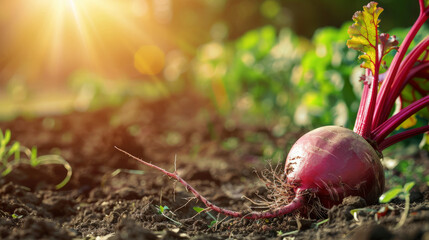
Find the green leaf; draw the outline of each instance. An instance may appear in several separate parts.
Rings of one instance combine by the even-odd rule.
[[[37,148],[35,147],[34,146],[31,150],[30,162],[31,166],[35,167],[35,166],[39,165],[40,162],[37,157]]]
[[[378,34],[379,16],[383,10],[382,8],[378,7],[376,2],[370,2],[369,4],[363,7],[363,11],[356,12],[353,17],[354,24],[349,27],[348,32],[350,38],[347,42],[347,46],[363,53],[364,54],[358,57],[363,60],[361,67],[364,68],[370,69],[374,76],[378,71],[382,62],[382,58],[388,53],[394,49],[397,49],[398,42],[395,36],[390,37],[390,35],[385,33]]]
[[[15,156],[15,161],[19,161],[20,157],[20,144],[19,142],[15,142],[9,149],[7,156],[11,156],[13,153]]]
[[[19,219],[23,217],[23,215],[18,215],[14,213],[12,215],[13,220],[14,219]]]
[[[167,210],[170,208],[167,206],[159,206],[159,208],[158,213],[162,214]]]
[[[193,207],[194,210],[198,213],[202,212],[204,209],[205,208],[197,207]]]
[[[379,201],[381,203],[387,203],[389,202],[400,194],[403,190],[401,187],[395,187],[384,193],[380,196]]]
[[[214,226],[217,222],[217,220],[212,220],[208,226],[210,228]]]
[[[4,134],[5,135],[1,134],[0,142],[1,146],[5,146],[9,143],[11,136],[11,131],[8,129],[7,129]]]
[[[1,176],[3,177],[9,174],[12,170],[12,166],[10,164],[6,169],[2,171]]]
[[[347,46],[363,53],[365,53],[358,58],[363,60],[361,67],[370,69],[374,74],[375,70],[375,64],[377,61],[376,57],[377,53],[378,37],[378,25],[380,21],[378,18],[381,13],[384,9],[377,7],[377,3],[371,1],[368,5],[363,7],[363,11],[359,11],[354,14],[353,18],[354,24],[351,25],[348,30],[348,34],[350,35],[351,39],[347,41]]]

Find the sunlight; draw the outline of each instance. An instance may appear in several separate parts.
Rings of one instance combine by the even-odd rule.
[[[44,0],[32,1],[16,0],[18,1],[0,1],[0,30],[2,34],[0,41],[0,56],[7,56],[0,63],[0,83],[5,82],[17,75],[21,76],[27,82],[41,82],[41,78],[48,85],[62,85],[75,70],[86,69],[108,77],[117,77],[135,76],[143,74],[153,75],[159,73],[164,67],[164,52],[162,44],[170,44],[180,40],[173,39],[166,23],[171,20],[171,13],[167,13],[171,4],[169,0],[162,1],[167,4],[162,8],[164,18],[157,22],[158,15],[150,16],[148,0],[126,0],[122,1],[110,0]],[[155,70],[142,70],[140,61],[140,68],[135,69],[135,56],[145,56],[139,49],[147,45],[152,45],[160,51],[156,52],[160,58],[156,59]],[[154,35],[167,39],[162,41],[155,39]]]
[[[151,75],[155,75],[159,73],[164,68],[165,60],[165,55],[163,51],[156,46],[152,45],[145,45],[147,46],[143,46],[135,53],[134,60],[134,65],[136,69],[140,72],[144,74]]]

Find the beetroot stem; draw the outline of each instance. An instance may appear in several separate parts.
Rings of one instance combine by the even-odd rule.
[[[403,122],[408,118],[419,111],[425,107],[429,105],[429,95],[428,95],[412,103],[406,107],[401,110],[396,114],[375,129],[372,131],[373,139],[377,144],[379,144]]]
[[[242,212],[234,211],[222,208],[210,202],[189,184],[184,180],[175,172],[168,172],[167,170],[145,161],[115,146],[116,149],[134,159],[145,165],[160,171],[166,175],[177,180],[179,182],[198,199],[204,203],[210,209],[225,215],[235,217],[240,217],[248,219],[253,219],[272,218],[291,213],[299,209],[304,206],[306,198],[301,194],[297,194],[295,198],[288,204],[275,210],[262,212],[254,212],[244,211]]]
[[[412,73],[413,66],[419,57],[429,46],[429,37],[427,37],[417,45],[404,60],[400,68],[400,70],[395,78],[395,80],[392,84],[389,94],[390,97],[387,100],[383,105],[385,109],[392,109],[394,105],[397,96],[399,96],[401,92],[406,85],[409,79],[409,77]],[[390,111],[385,111],[382,117],[387,117]],[[425,64],[421,64],[423,68],[427,66]],[[414,68],[419,68],[418,66]]]
[[[426,21],[428,18],[428,13],[429,9],[424,9],[424,4],[420,3],[420,14],[418,18],[414,24],[405,38],[394,58],[388,71],[386,78],[380,88],[379,95],[376,103],[372,125],[372,129],[375,129],[385,121],[386,121],[390,113],[391,107],[393,106],[392,103],[398,96],[394,94],[399,94],[399,91],[396,91],[396,89],[392,89],[395,81],[397,81],[397,74],[399,69],[402,64],[402,61],[412,41],[421,27]],[[401,86],[402,84],[398,85]]]
[[[367,140],[370,136],[372,118],[375,106],[375,101],[377,98],[378,74],[379,63],[375,68],[376,73],[375,77],[371,74],[371,70],[367,69],[365,76],[367,78],[365,84],[364,82],[364,87],[361,100],[359,107],[358,114],[356,118],[356,122],[353,131],[361,136]],[[370,77],[371,82],[368,82]]]
[[[363,123],[363,127],[361,136],[365,138],[365,139],[369,139],[371,135],[372,126],[372,122],[374,114],[376,103],[378,91],[379,81],[379,71],[380,63],[378,60],[375,67],[375,72],[372,79],[372,84],[371,82],[368,100],[366,104],[365,111],[365,119]],[[376,51],[376,58],[378,58],[379,57],[377,53],[379,51]]]
[[[364,83],[364,86],[361,99],[359,106],[358,112],[357,114],[355,123],[353,131],[362,136],[362,127],[363,127],[361,123],[363,122],[364,114],[364,108],[367,97],[368,96],[369,88],[367,84],[368,83]]]
[[[424,126],[413,129],[407,130],[403,132],[399,133],[389,137],[382,141],[379,145],[379,150],[381,151],[390,146],[403,140],[429,131],[429,125],[425,126]]]

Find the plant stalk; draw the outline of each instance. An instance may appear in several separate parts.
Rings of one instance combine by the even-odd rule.
[[[386,137],[391,133],[403,122],[408,118],[422,109],[427,106],[429,106],[429,95],[428,95],[412,103],[406,107],[401,110],[382,124],[372,131],[372,138],[377,144],[381,144]]]
[[[424,126],[413,129],[407,130],[403,132],[399,133],[389,137],[382,141],[380,143],[378,146],[379,150],[381,151],[394,144],[406,139],[417,135],[422,134],[429,131],[429,125],[425,126]]]
[[[395,100],[398,97],[399,91],[393,88],[395,81],[401,81],[402,79],[396,77],[405,55],[412,41],[415,37],[422,25],[427,21],[428,17],[428,9],[424,9],[424,3],[420,2],[420,14],[416,21],[407,35],[404,40],[395,56],[389,69],[387,72],[386,78],[381,86],[378,99],[377,100],[375,108],[374,116],[372,124],[372,129],[374,129],[381,125],[389,116],[392,107]],[[404,84],[400,84],[401,87]],[[387,103],[389,107],[386,106]]]

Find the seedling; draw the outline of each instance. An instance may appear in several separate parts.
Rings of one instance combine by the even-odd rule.
[[[356,209],[352,209],[350,212],[351,216],[352,214],[356,222],[360,222],[360,219],[359,221],[358,216],[359,212],[366,212],[370,214],[375,213],[376,211],[376,210],[368,208],[358,208]]]
[[[390,202],[394,198],[398,197],[405,200],[405,208],[401,216],[401,218],[396,227],[397,228],[401,227],[405,222],[410,208],[410,191],[413,187],[415,184],[415,182],[408,182],[402,187],[399,186],[391,189],[382,195],[380,197],[380,202],[382,203],[386,203]]]
[[[169,207],[167,206],[160,206],[162,205],[158,206],[158,213],[162,215],[164,217],[171,221],[175,224],[179,226],[180,226],[183,224],[166,215],[166,213],[169,209]]]
[[[410,206],[410,194],[409,192],[415,184],[414,182],[408,182],[402,187],[398,186],[398,187],[393,188],[381,195],[379,199],[380,203],[389,203],[393,199],[397,197],[405,199],[405,207],[404,211],[401,216],[401,218],[396,227],[397,228],[401,227],[405,222]],[[370,208],[362,208],[354,209],[350,211],[356,221],[359,222],[358,215],[359,212],[366,212],[370,214],[374,214],[374,219],[378,222],[380,218],[386,216],[389,211],[393,211],[394,209],[391,205],[386,205],[381,207],[378,211]]]
[[[13,219],[20,219],[24,216],[21,215],[18,215],[14,213],[11,215]]]
[[[66,170],[67,170],[67,174],[63,181],[56,185],[56,189],[59,189],[63,187],[70,181],[72,174],[72,169],[69,163],[65,159],[58,155],[49,155],[37,156],[37,149],[38,148],[34,147],[30,149],[22,145],[18,142],[14,142],[11,146],[7,145],[10,143],[11,135],[11,131],[7,129],[4,133],[0,128],[0,168],[1,176],[3,177],[7,175],[12,171],[14,167],[20,164],[28,164],[35,168],[40,165],[53,164],[58,164],[63,165]],[[22,158],[21,154],[24,154],[25,158]]]
[[[200,213],[204,211],[207,213],[206,214],[212,219],[212,220],[208,226],[210,228],[214,226],[214,225],[218,223],[218,220],[209,212],[205,211],[205,209],[206,211],[206,209],[198,207],[193,207],[194,210],[198,213]]]
[[[314,224],[314,226],[316,229],[321,225],[328,222],[330,219],[328,218],[326,219],[325,219]]]

